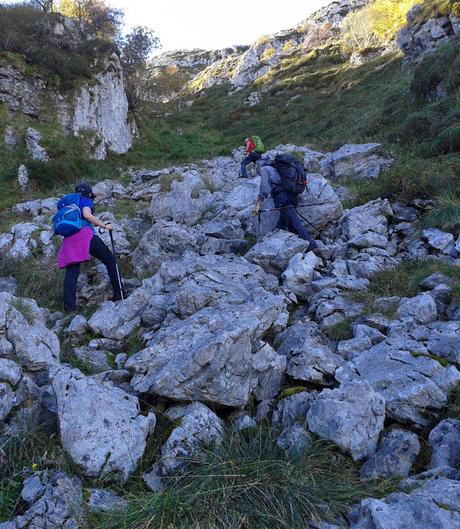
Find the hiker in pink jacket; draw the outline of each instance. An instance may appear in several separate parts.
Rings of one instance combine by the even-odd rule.
[[[74,234],[64,238],[63,242],[57,256],[58,267],[66,270],[64,282],[64,309],[67,313],[76,311],[76,291],[80,268],[80,263],[89,261],[92,256],[97,258],[106,266],[113,290],[113,302],[122,299],[117,273],[115,257],[106,245],[95,233],[93,226],[110,230],[114,229],[111,224],[105,224],[95,217],[93,200],[94,196],[92,189],[88,184],[82,183],[75,186],[75,193],[80,194],[79,207],[81,211],[81,216],[84,220],[82,228]]]

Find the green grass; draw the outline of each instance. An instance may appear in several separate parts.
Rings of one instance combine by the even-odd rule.
[[[369,288],[365,291],[355,292],[351,295],[355,301],[363,303],[370,309],[375,298],[396,296],[403,297],[412,297],[418,294],[421,290],[420,283],[432,274],[436,272],[440,272],[453,280],[453,294],[456,298],[460,297],[460,267],[455,265],[433,260],[420,260],[405,262],[391,270],[383,271],[376,274],[372,277]]]
[[[138,491],[128,496],[129,508],[126,514],[113,514],[94,521],[93,528],[118,529],[188,529],[192,527],[203,529],[253,528],[288,529],[304,529],[308,520],[335,520],[344,516],[352,505],[364,497],[385,495],[392,488],[388,481],[371,485],[361,482],[355,464],[331,445],[322,441],[313,441],[311,447],[294,459],[288,458],[277,447],[273,432],[269,430],[257,430],[246,435],[229,434],[221,446],[209,450],[202,456],[192,461],[184,474],[170,479],[167,490],[161,494]]]
[[[64,272],[58,270],[55,260],[31,258],[11,260],[4,257],[0,259],[0,276],[11,276],[15,278],[17,282],[17,297],[34,298],[39,305],[55,310],[60,310],[62,307],[63,285]]]
[[[20,494],[25,477],[37,470],[58,469],[70,471],[74,474],[79,472],[71,463],[59,443],[59,436],[44,425],[38,426],[33,423],[24,424],[22,428],[13,435],[3,439],[0,445],[0,522],[7,521],[24,510],[25,506],[20,498]]]
[[[323,331],[326,336],[333,340],[339,341],[351,339],[353,337],[351,325],[358,318],[357,316],[350,318],[346,318],[342,321],[328,328]]]

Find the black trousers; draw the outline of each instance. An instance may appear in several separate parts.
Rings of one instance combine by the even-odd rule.
[[[117,275],[115,258],[113,254],[101,239],[95,234],[91,240],[89,250],[90,255],[100,260],[106,267],[112,286],[115,299],[120,299],[121,293]],[[64,282],[64,306],[65,310],[75,310],[76,306],[76,291],[80,268],[80,263],[67,265]]]
[[[242,161],[241,166],[241,173],[243,177],[247,178],[248,176],[247,171],[247,167],[250,163],[254,163],[259,160],[262,156],[261,154],[255,151],[253,151]]]
[[[301,220],[295,208],[298,204],[298,198],[294,195],[290,195],[283,191],[273,196],[275,208],[280,208],[280,217],[278,222],[276,228],[287,230],[298,235],[302,239],[307,240],[310,244],[309,249],[312,250],[317,246],[316,243],[307,229]]]

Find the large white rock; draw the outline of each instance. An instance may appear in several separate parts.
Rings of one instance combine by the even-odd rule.
[[[296,235],[287,231],[282,230],[278,230],[265,236],[262,241],[253,246],[245,256],[248,261],[260,265],[266,272],[279,276],[287,267],[291,258],[295,255],[303,252],[308,249],[309,243]]]
[[[358,380],[365,380],[371,384],[374,390],[382,394],[386,402],[387,416],[402,423],[409,422],[421,427],[426,426],[430,423],[430,417],[446,405],[449,391],[460,383],[460,373],[454,366],[444,367],[437,361],[421,354],[425,349],[416,341],[398,337],[388,338],[366,351],[360,353],[353,361],[349,362],[338,368],[335,374],[336,379],[343,383]]]
[[[436,304],[432,296],[428,292],[411,298],[403,298],[397,310],[397,315],[399,318],[412,317],[417,323],[424,324],[428,324],[433,322],[437,319],[438,315]]]
[[[373,390],[371,385],[366,382],[351,382],[333,390],[326,389],[322,391],[311,405],[307,415],[307,421],[309,429],[324,439],[331,440],[344,450],[351,454],[355,461],[367,458],[374,454],[376,450],[380,433],[383,429],[385,417],[385,399]]]
[[[361,501],[360,505],[356,511],[350,514],[350,529],[457,529],[460,525],[460,482],[441,478],[427,481],[424,485],[409,494],[399,492],[390,495],[386,498],[381,500],[369,498]]]
[[[322,383],[326,382],[334,376],[335,371],[343,362],[343,357],[334,353],[328,339],[320,333],[318,325],[313,322],[303,323],[299,322],[289,327],[276,337],[276,344],[280,344],[277,350],[279,354],[286,356],[287,360],[287,373],[295,379],[311,382]]]
[[[348,144],[343,146],[332,154],[332,159],[334,167],[334,173],[336,177],[344,177],[348,176],[362,178],[376,178],[382,169],[391,165],[394,161],[383,157],[379,154],[380,144],[375,143],[369,144]]]
[[[319,230],[340,219],[343,212],[342,202],[337,194],[327,180],[319,175],[313,174],[307,174],[307,186],[306,190],[299,198],[299,202],[300,206],[298,212],[302,215]]]
[[[147,307],[149,300],[149,295],[144,289],[140,288],[132,293],[126,300],[115,303],[110,301],[104,302],[101,306],[92,316],[88,322],[89,327],[98,334],[106,338],[120,340],[128,336],[140,323],[143,311]]]
[[[301,298],[305,298],[311,289],[310,285],[315,275],[315,271],[323,261],[312,252],[309,252],[305,254],[299,253],[293,256],[290,260],[287,269],[283,272],[281,277],[284,285],[295,294]]]
[[[25,371],[39,371],[48,369],[59,361],[60,345],[58,337],[47,328],[42,313],[34,301],[15,297],[7,292],[0,292],[0,356],[8,358],[14,358]]]
[[[147,348],[128,359],[125,367],[135,372],[131,384],[134,389],[142,393],[152,393],[178,400],[200,400],[227,406],[242,406],[246,404],[252,391],[256,388],[261,392],[260,384],[264,376],[272,384],[273,376],[278,377],[281,364],[275,361],[271,348],[263,350],[268,356],[265,363],[258,353],[262,349],[259,340],[285,313],[284,297],[262,292],[248,297],[246,302],[233,304],[225,303],[218,307],[205,307],[183,321],[178,322],[155,333]]]
[[[155,428],[155,416],[151,412],[147,417],[140,414],[138,399],[109,383],[101,383],[89,377],[84,376],[80,371],[60,366],[54,374],[52,384],[57,401],[59,425],[62,445],[74,461],[88,477],[100,477],[114,474],[125,481],[135,469],[145,450],[147,436]]]
[[[391,206],[387,200],[378,199],[361,206],[356,207],[346,212],[342,221],[342,226],[343,232],[350,246],[361,248],[375,247],[383,249],[387,247],[389,235],[388,230],[388,220],[392,215]]]
[[[105,59],[102,71],[95,75],[95,83],[85,83],[75,97],[70,117],[66,111],[61,116],[61,120],[75,135],[79,135],[88,130],[96,132],[96,139],[94,147],[94,158],[99,159],[105,159],[109,150],[119,154],[127,152],[133,143],[133,129],[128,122],[128,102],[124,85],[123,71],[118,57],[114,52],[109,59]]]

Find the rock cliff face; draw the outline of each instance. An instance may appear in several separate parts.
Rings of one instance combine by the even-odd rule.
[[[153,66],[174,66],[194,73],[195,77],[190,82],[187,88],[194,92],[229,82],[236,89],[244,88],[265,74],[285,57],[299,48],[309,50],[326,41],[338,31],[341,21],[350,11],[365,6],[368,0],[339,0],[333,2],[308,18],[294,28],[260,38],[250,46],[239,46],[232,48],[208,52],[202,50],[182,51],[172,52],[161,55],[153,61]]]
[[[118,57],[114,52],[109,59],[104,59],[104,66],[101,72],[97,74],[93,83],[85,83],[83,87],[74,94],[70,102],[62,103],[58,95],[57,106],[61,123],[70,132],[77,136],[84,131],[90,131],[94,132],[93,145],[93,154],[96,159],[104,159],[109,151],[117,153],[126,153],[132,145],[134,128],[128,123],[128,103],[124,86],[123,71]]]
[[[433,51],[447,42],[451,39],[460,34],[460,18],[452,14],[426,20],[420,20],[421,6],[417,5],[407,13],[407,20],[408,24],[399,32],[397,39],[397,43],[400,48],[404,52],[406,64],[417,62],[428,52]]]
[[[125,91],[123,72],[119,57],[115,52],[109,56],[101,57],[93,66],[95,73],[94,78],[75,89],[63,91],[56,88],[39,72],[30,73],[25,68],[13,63],[0,66],[0,100],[11,113],[19,112],[40,119],[45,113],[49,113],[49,101],[52,101],[60,123],[68,133],[78,136],[84,133],[91,136],[91,149],[93,157],[97,159],[104,159],[109,151],[117,153],[125,153],[131,147],[136,130],[135,124],[129,122],[127,97]],[[76,45],[76,40],[83,38],[81,29],[75,21],[61,17],[55,21],[55,25],[49,30],[53,39],[60,45],[72,48]],[[90,40],[91,35],[85,37]]]
[[[234,47],[211,51],[199,49],[189,50],[176,50],[163,53],[153,58],[151,62],[151,67],[160,67],[175,66],[186,69],[201,69],[210,65],[215,62],[235,55],[239,55],[248,50],[249,46],[232,46]]]

